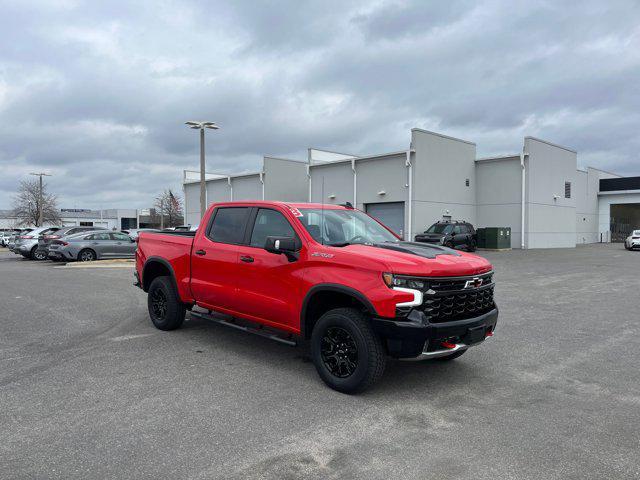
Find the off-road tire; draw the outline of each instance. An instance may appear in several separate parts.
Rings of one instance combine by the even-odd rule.
[[[84,262],[91,261],[95,261],[97,258],[96,252],[91,249],[83,249],[78,253],[77,260],[80,261]]]
[[[436,360],[441,361],[450,361],[455,359],[463,355],[468,349],[463,349],[465,350],[460,350],[456,352],[446,356],[437,358]]]
[[[185,319],[186,309],[184,304],[180,301],[176,290],[170,277],[166,276],[155,277],[151,284],[148,291],[148,309],[151,320],[155,327],[161,330],[167,331],[176,329],[180,327]]]
[[[327,312],[318,320],[313,329],[311,341],[311,348],[312,358],[318,373],[323,381],[332,389],[348,394],[359,393],[367,389],[381,378],[386,364],[386,354],[381,340],[371,327],[370,321],[364,313],[352,308],[337,308]],[[329,331],[336,330],[346,332],[351,337],[357,348],[356,356],[357,360],[355,368],[351,374],[345,377],[340,377],[333,373],[323,358],[323,344],[328,346],[327,337]]]

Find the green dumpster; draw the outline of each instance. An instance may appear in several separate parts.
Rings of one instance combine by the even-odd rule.
[[[478,245],[480,248],[497,249],[511,249],[511,227],[487,227],[482,229],[483,231],[482,237],[484,242],[480,243],[480,234],[478,234]]]
[[[478,228],[476,229],[477,241],[477,247],[480,248],[486,248],[486,229],[484,228]]]

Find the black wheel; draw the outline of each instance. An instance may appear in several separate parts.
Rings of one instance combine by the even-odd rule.
[[[150,317],[155,327],[161,330],[173,330],[180,327],[184,320],[186,311],[185,306],[180,301],[176,290],[170,278],[166,276],[162,276],[154,279],[151,284],[148,291],[148,309]]]
[[[86,262],[91,261],[95,261],[96,259],[96,254],[93,250],[89,249],[84,249],[79,252],[78,257],[78,261]]]
[[[31,254],[31,259],[39,261],[46,260],[47,256],[46,252],[37,249],[37,246],[32,249]]]
[[[468,246],[467,250],[468,252],[472,252],[476,251],[476,244],[474,240],[471,240]]]
[[[356,393],[364,391],[371,386],[382,376],[386,362],[386,355],[380,339],[371,328],[368,318],[358,310],[350,308],[338,308],[325,313],[318,321],[313,329],[311,342],[312,356],[317,372],[325,383],[330,387],[338,391],[346,393]]]
[[[456,352],[446,356],[437,358],[437,360],[442,361],[450,361],[455,359],[459,357],[464,354],[467,350],[468,349],[463,349],[465,350],[460,350]]]

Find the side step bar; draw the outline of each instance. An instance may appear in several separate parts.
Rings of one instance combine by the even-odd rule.
[[[298,346],[295,341],[283,338],[271,332],[260,329],[243,326],[221,318],[216,317],[210,314],[201,312],[191,311],[191,316],[195,316],[221,325],[239,330],[259,336],[281,343],[291,346]]]

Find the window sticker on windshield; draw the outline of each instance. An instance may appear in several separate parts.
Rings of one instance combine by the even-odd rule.
[[[300,211],[300,210],[296,208],[291,206],[287,206],[287,207],[291,212],[294,216],[299,217],[303,217],[303,215]]]

